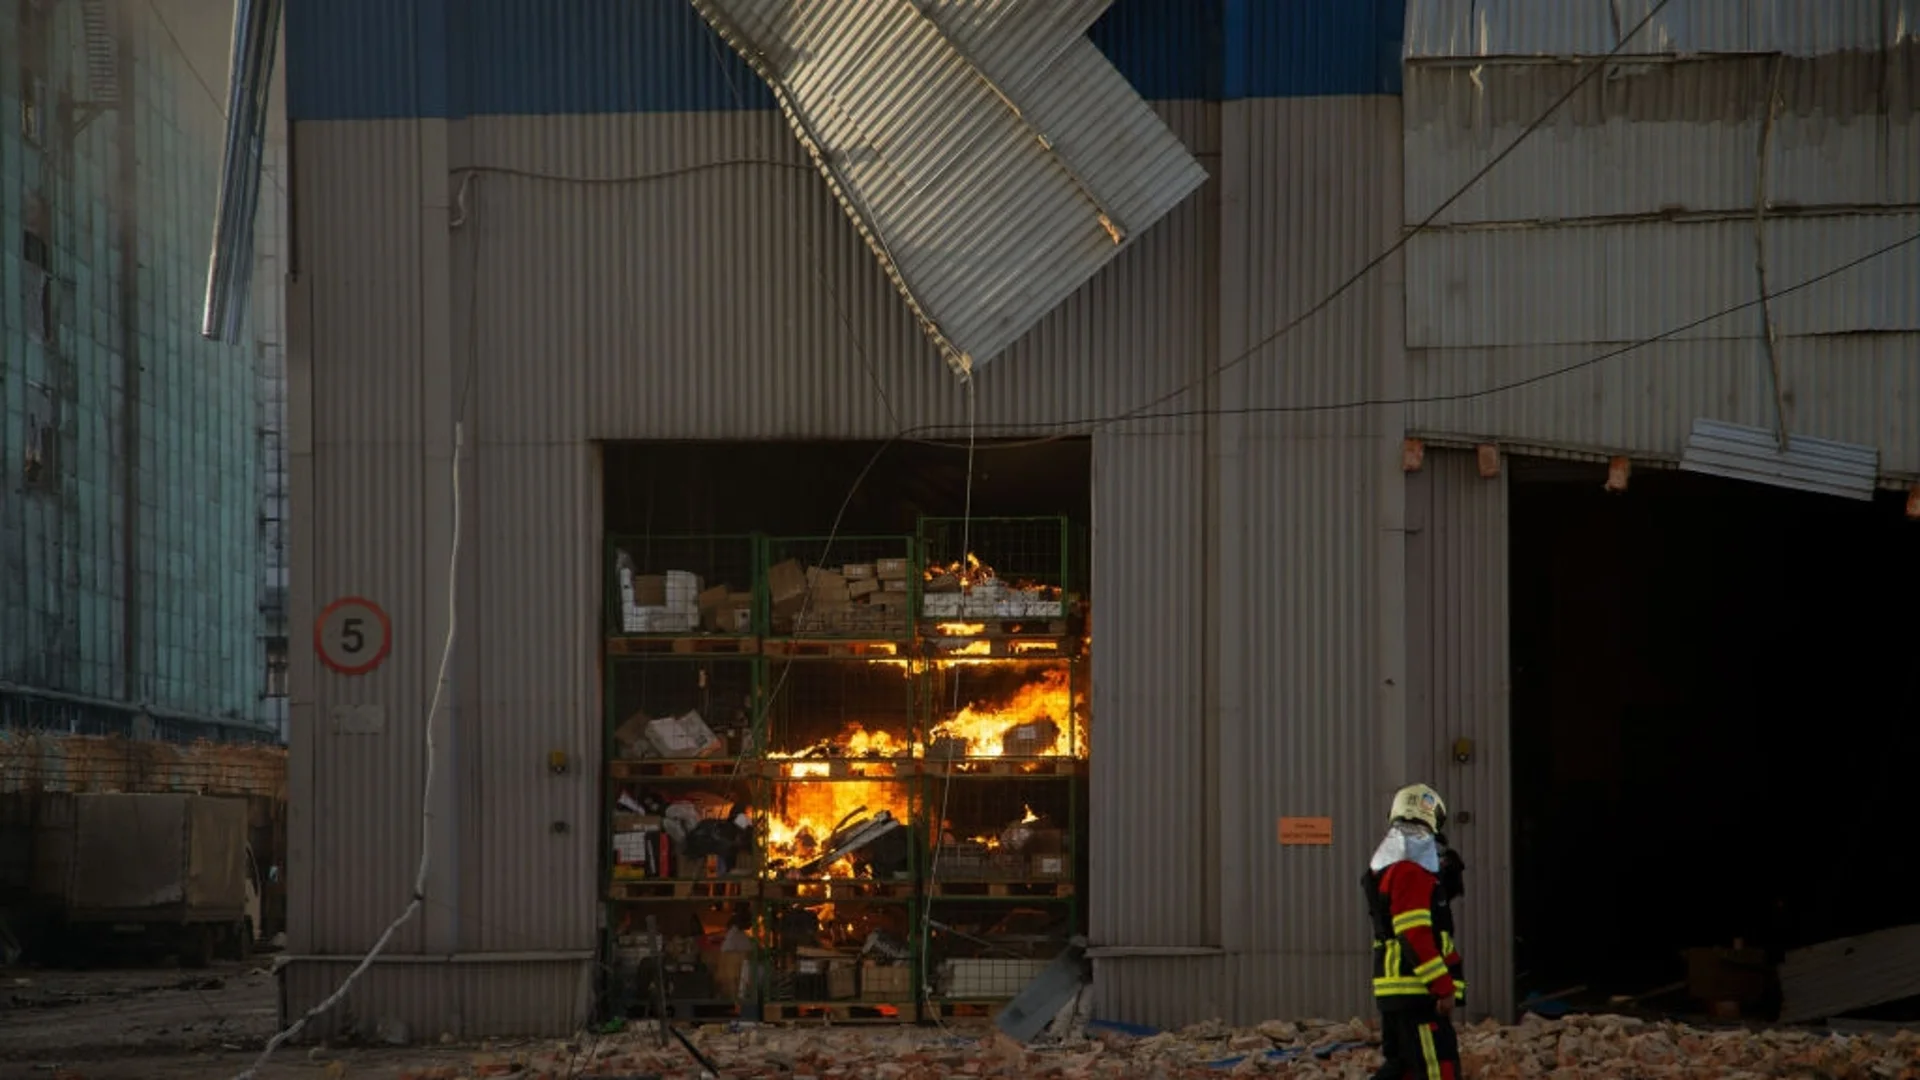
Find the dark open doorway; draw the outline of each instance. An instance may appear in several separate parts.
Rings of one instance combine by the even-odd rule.
[[[1606,494],[1600,466],[1520,461],[1512,474],[1511,505],[1515,918],[1524,987],[1544,992],[1583,983],[1597,993],[1637,993],[1682,978],[1681,949],[1742,941],[1774,951],[1913,921],[1911,901],[1888,878],[1903,873],[1909,780],[1920,744],[1911,677],[1920,654],[1920,575],[1914,571],[1920,531],[1894,495],[1858,502],[1676,472],[1639,473],[1626,494]]]

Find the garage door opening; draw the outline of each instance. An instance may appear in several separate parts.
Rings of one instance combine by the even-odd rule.
[[[1090,716],[1088,645],[1091,455],[1086,439],[965,446],[923,443],[647,443],[604,446],[608,566],[606,659],[608,1000],[615,1014],[851,1021],[983,1016],[1019,992],[1085,925],[1083,899]]]
[[[1522,994],[1585,985],[1595,994],[1638,995],[1686,977],[1682,949],[1741,944],[1771,953],[1917,921],[1909,898],[1887,878],[1905,857],[1913,766],[1920,748],[1911,677],[1920,648],[1920,575],[1913,570],[1920,532],[1894,496],[1859,502],[1677,472],[1637,473],[1626,493],[1603,492],[1604,467],[1521,460],[1511,483],[1511,620],[1515,913]],[[1765,997],[1747,1008],[1765,1015]]]

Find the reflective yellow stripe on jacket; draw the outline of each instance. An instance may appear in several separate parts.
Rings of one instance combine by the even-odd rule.
[[[1415,928],[1432,926],[1431,909],[1415,909],[1403,913],[1393,918],[1393,929],[1396,934],[1403,934]]]
[[[1455,943],[1451,934],[1443,931],[1440,935],[1440,948],[1443,956],[1453,955],[1456,951]],[[1454,976],[1455,988],[1455,997],[1457,1001],[1465,1001],[1466,981],[1456,972]]]
[[[1427,996],[1431,992],[1428,983],[1439,974],[1426,977],[1400,975],[1405,946],[1398,939],[1382,943],[1376,943],[1376,948],[1384,950],[1382,970],[1388,974],[1373,979],[1373,991],[1376,997],[1395,996]],[[1443,959],[1440,963],[1439,973],[1444,973],[1445,967]]]

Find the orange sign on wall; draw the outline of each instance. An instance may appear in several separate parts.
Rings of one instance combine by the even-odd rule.
[[[1284,846],[1331,846],[1333,842],[1331,817],[1281,817],[1279,821],[1279,843]]]

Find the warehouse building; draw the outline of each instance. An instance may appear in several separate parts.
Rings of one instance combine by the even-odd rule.
[[[1116,0],[1086,34],[1207,175],[1082,287],[961,379],[829,189],[762,80],[772,49],[747,62],[701,18],[748,7],[724,2],[335,0],[292,4],[287,29],[293,213],[288,286],[293,622],[317,633],[292,659],[291,957],[281,973],[290,1017],[328,996],[413,894],[426,845],[421,907],[328,1023],[404,1020],[416,1033],[566,1032],[607,1003],[620,935],[608,897],[609,794],[620,790],[615,638],[649,631],[696,571],[758,619],[779,615],[776,575],[839,565],[837,589],[893,556],[874,546],[786,561],[776,536],[914,538],[923,601],[989,534],[941,544],[935,519],[1053,519],[1061,588],[1089,612],[1083,903],[1099,1015],[1152,1024],[1362,1011],[1368,941],[1356,883],[1395,787],[1425,777],[1447,793],[1472,879],[1462,920],[1476,1012],[1509,1015],[1518,992],[1566,971],[1608,985],[1657,984],[1680,948],[1746,939],[1800,943],[1892,922],[1862,901],[1827,911],[1812,884],[1854,865],[1840,851],[1756,911],[1716,910],[1715,883],[1766,864],[1752,815],[1820,800],[1804,831],[1884,818],[1892,785],[1857,782],[1908,744],[1885,678],[1913,649],[1911,576],[1897,572],[1920,516],[1920,261],[1896,243],[1920,230],[1911,5],[1840,2],[1805,20],[1752,19],[1749,4],[1672,0],[1632,35],[1597,1],[1534,20],[1517,3]],[[1595,861],[1625,889],[1666,897],[1601,948],[1554,920],[1557,890],[1591,887]],[[804,43],[867,98],[906,95],[911,78],[859,68],[832,37]],[[729,572],[654,548],[692,536],[753,536]],[[1447,198],[1618,46],[1621,53],[1459,200]],[[1677,846],[1681,830],[1737,840]],[[1854,780],[1826,788],[1843,754]]]

